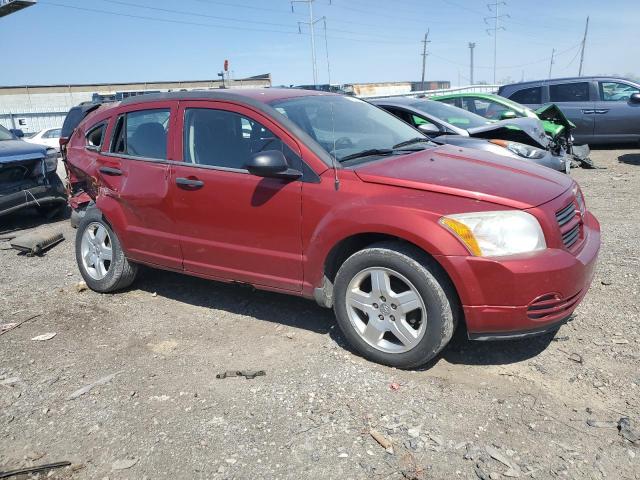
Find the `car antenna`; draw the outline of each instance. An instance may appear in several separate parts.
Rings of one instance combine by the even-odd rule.
[[[335,127],[334,116],[333,101],[330,101],[331,115],[332,134],[333,142],[333,150],[331,155],[332,161],[332,165],[334,173],[334,187],[337,192],[340,186],[340,181],[338,175],[338,168],[336,156],[336,144]]]

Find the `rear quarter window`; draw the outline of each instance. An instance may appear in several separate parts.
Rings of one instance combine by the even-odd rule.
[[[519,90],[512,94],[509,98],[513,101],[522,104],[542,104],[542,87],[532,87]]]

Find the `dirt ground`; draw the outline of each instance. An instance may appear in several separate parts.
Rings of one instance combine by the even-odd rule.
[[[0,336],[0,471],[67,460],[74,466],[51,471],[49,478],[76,479],[403,479],[500,479],[504,478],[569,479],[640,479],[640,445],[624,439],[616,426],[621,417],[629,417],[633,429],[640,430],[640,260],[637,247],[640,236],[640,150],[598,150],[591,156],[604,169],[571,171],[584,189],[588,206],[601,220],[604,242],[593,286],[572,320],[554,336],[498,343],[474,343],[459,334],[438,359],[423,371],[401,371],[370,363],[347,351],[330,312],[309,301],[145,269],[130,291],[109,296],[75,289],[81,279],[74,260],[74,231],[65,220],[50,225],[63,230],[67,239],[42,257],[27,258],[9,250],[0,251],[0,324],[12,323],[39,316]],[[216,373],[237,369],[266,370],[266,375],[250,380],[242,378],[216,379]],[[38,217],[3,219],[2,230],[33,225]],[[393,444],[387,452],[371,435],[371,428]],[[93,382],[101,383],[81,396],[72,393]],[[57,333],[47,341],[31,340],[38,335]]]

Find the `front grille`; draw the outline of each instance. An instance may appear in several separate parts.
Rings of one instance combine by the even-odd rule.
[[[560,210],[556,212],[556,218],[560,227],[562,227],[572,220],[572,219],[576,214],[576,209],[573,202],[568,205]]]
[[[583,224],[581,216],[574,201],[573,201],[556,212],[556,219],[559,226],[563,244],[565,248],[570,249],[576,245],[582,236]]]
[[[582,291],[567,298],[563,298],[557,294],[549,294],[538,298],[531,303],[527,309],[527,315],[530,319],[540,321],[552,320],[556,318],[560,318],[568,315],[570,311],[574,308],[580,299]]]

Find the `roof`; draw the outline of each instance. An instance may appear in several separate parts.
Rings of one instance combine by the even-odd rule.
[[[534,85],[560,82],[567,81],[577,81],[606,80],[619,80],[632,82],[637,83],[625,78],[613,76],[603,75],[596,75],[594,76],[585,76],[567,77],[548,79],[536,80],[512,83],[503,85],[501,88],[509,86],[522,85]]]
[[[154,94],[139,95],[122,100],[118,105],[127,105],[157,101],[170,100],[228,100],[245,101],[248,99],[262,103],[267,104],[273,101],[289,98],[309,96],[337,95],[332,93],[320,91],[284,88],[253,88],[249,89],[228,89],[212,91],[200,91],[170,92]]]
[[[209,83],[221,84],[222,80],[220,78],[216,79],[184,80],[170,80],[148,81],[113,82],[103,83],[58,84],[40,85],[35,84],[31,85],[16,85],[0,86],[0,89],[31,88],[47,88],[92,87],[129,86],[127,85],[143,85],[147,84],[151,85],[172,84],[186,84]],[[271,77],[270,73],[236,79],[231,82],[254,81],[270,81]]]

